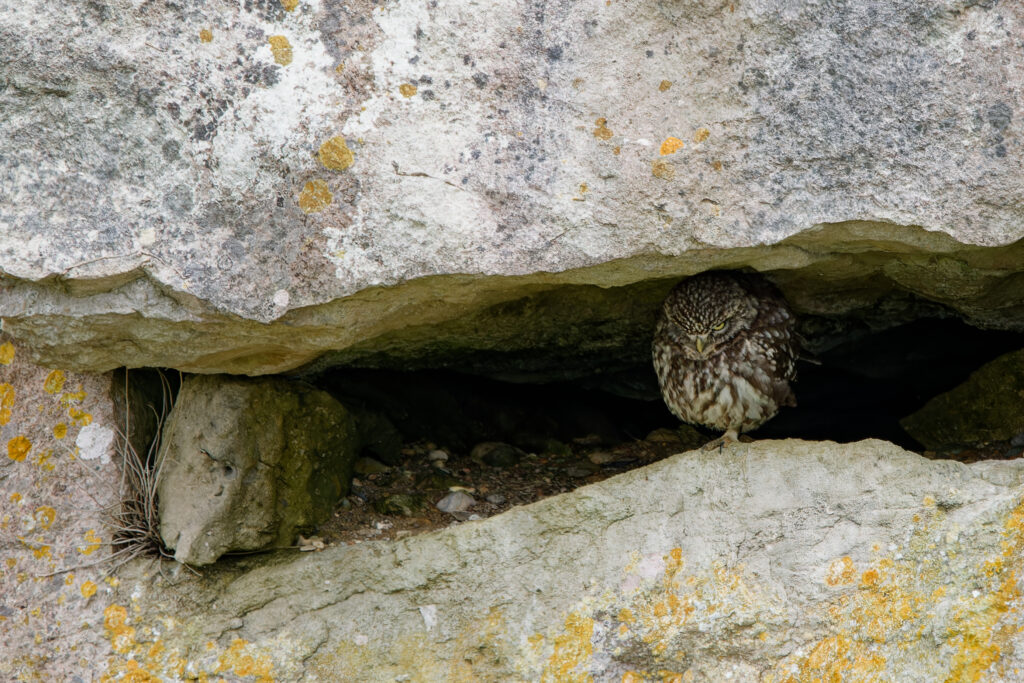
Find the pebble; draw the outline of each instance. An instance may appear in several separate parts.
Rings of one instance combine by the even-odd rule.
[[[473,447],[470,455],[471,459],[493,467],[506,468],[514,466],[526,455],[524,451],[509,444],[500,442],[482,442]]]
[[[589,476],[595,472],[594,468],[582,464],[570,467],[566,470],[568,475],[575,478],[583,478]]]
[[[455,491],[448,494],[439,501],[436,506],[440,511],[448,513],[462,512],[468,509],[476,503],[475,499],[466,493],[461,491]]]
[[[611,453],[598,451],[591,453],[587,456],[590,461],[591,462],[597,465],[601,465],[616,461],[616,456]]]
[[[437,450],[439,451],[430,451],[427,455],[427,459],[431,462],[444,462],[448,460],[448,454],[443,451]]]
[[[388,515],[400,515],[411,517],[417,512],[422,509],[424,502],[420,496],[401,494],[394,494],[381,499],[375,500],[372,505],[378,513]]]
[[[361,457],[354,463],[354,471],[359,474],[364,475],[377,474],[389,471],[391,468],[383,463],[372,458],[366,457]]]
[[[486,497],[486,501],[493,504],[498,505],[502,504],[506,502],[506,497],[501,494],[491,494]]]
[[[649,442],[662,443],[679,443],[681,440],[680,436],[676,431],[666,428],[661,428],[651,431],[644,439]]]

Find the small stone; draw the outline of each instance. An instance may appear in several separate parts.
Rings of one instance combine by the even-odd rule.
[[[576,478],[583,478],[589,476],[597,470],[593,466],[593,465],[581,463],[581,464],[574,466],[568,468],[567,473],[570,476]]]
[[[657,443],[679,443],[681,440],[680,436],[676,431],[666,428],[660,428],[652,431],[645,437],[645,441]]]
[[[483,442],[475,446],[471,452],[471,459],[493,467],[504,468],[515,466],[525,455],[525,451],[505,443],[497,442]]]
[[[492,504],[499,505],[506,503],[506,497],[501,494],[491,494],[486,497],[486,501]]]
[[[372,458],[366,457],[361,457],[355,462],[354,469],[358,474],[367,475],[383,473],[388,471],[392,468]]]
[[[444,462],[449,459],[449,454],[444,451],[440,450],[432,450],[428,455],[428,459],[432,462],[438,462],[436,461]]]
[[[455,491],[447,495],[438,502],[436,506],[440,511],[448,513],[463,512],[476,504],[475,498],[461,491]]]
[[[590,462],[596,465],[602,465],[613,462],[618,458],[614,454],[606,452],[599,452],[590,453],[587,457]]]
[[[374,501],[373,506],[378,513],[388,515],[400,515],[408,517],[412,517],[424,507],[425,502],[421,496],[406,494],[394,494]]]

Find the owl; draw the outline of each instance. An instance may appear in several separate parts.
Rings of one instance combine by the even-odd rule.
[[[686,279],[675,286],[664,301],[657,324],[652,346],[653,360],[663,398],[671,412],[684,422],[698,424],[725,432],[724,438],[709,445],[738,440],[738,434],[756,428],[775,416],[781,407],[797,405],[790,384],[796,377],[797,338],[794,328],[794,317],[781,293],[763,276],[729,271],[709,271]]]

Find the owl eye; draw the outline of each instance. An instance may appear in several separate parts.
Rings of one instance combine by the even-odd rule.
[[[713,332],[714,331],[721,331],[725,326],[725,322],[720,322],[712,327]]]

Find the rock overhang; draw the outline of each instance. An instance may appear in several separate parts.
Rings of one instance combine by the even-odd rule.
[[[1010,276],[1014,243],[1024,237],[1019,70],[1020,8],[986,4],[859,3],[827,18],[797,2],[690,4],[685,11],[670,3],[549,3],[525,6],[322,2],[146,6],[123,25],[114,14],[72,2],[58,18],[21,8],[5,15],[0,31],[11,55],[0,95],[12,117],[0,135],[6,201],[0,202],[0,268],[3,324],[41,362],[98,371],[119,365],[161,365],[194,371],[260,374],[286,371],[405,328],[421,330],[561,286],[632,287],[713,267],[750,267],[771,272],[799,306],[815,312],[843,306],[836,292],[855,296],[880,289],[867,260],[887,261],[886,280],[940,302],[960,296],[949,284],[972,286],[959,310],[970,320],[994,327],[1017,306],[991,294],[992,277]],[[67,50],[41,50],[68,16],[83,27]],[[1005,258],[978,261],[973,246],[1009,249]],[[872,226],[869,236],[836,230],[836,225]],[[835,290],[839,271],[863,282]],[[654,285],[636,303],[651,308]]]

